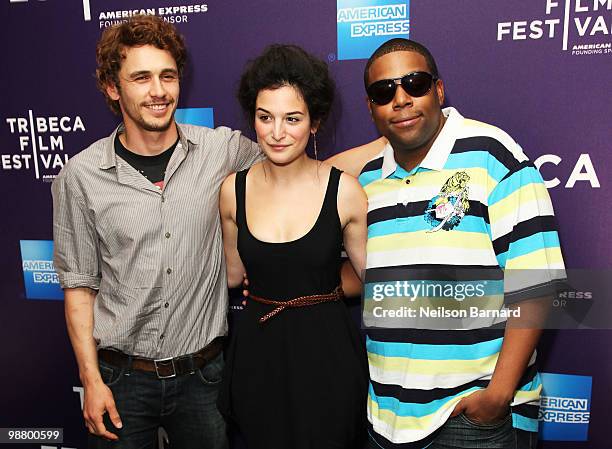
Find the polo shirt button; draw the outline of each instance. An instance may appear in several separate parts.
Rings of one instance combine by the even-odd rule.
[[[405,182],[406,184],[410,184],[411,180],[410,182],[410,179],[406,179]]]
[[[165,308],[168,308],[169,307],[169,303],[167,301],[164,305]]]
[[[170,238],[171,236],[170,232],[166,232],[165,235],[166,238]]]
[[[168,273],[166,274],[171,274],[172,273],[172,269],[171,268],[167,268],[166,272]]]
[[[164,338],[164,334],[161,334],[160,336],[160,340],[163,340]]]

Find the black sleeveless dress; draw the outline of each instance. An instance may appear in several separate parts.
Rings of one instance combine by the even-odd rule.
[[[221,411],[236,421],[250,449],[324,449],[361,448],[366,429],[367,361],[360,335],[342,300],[283,310],[263,323],[258,320],[276,307],[249,299],[239,318],[228,349],[226,373],[219,403]],[[248,170],[237,173],[236,186],[238,249],[248,274],[251,294],[264,298],[283,301],[307,295],[331,293],[340,283],[342,231],[337,209],[337,191],[341,172],[332,167],[324,200],[316,223],[306,235],[294,241],[283,243],[268,243],[256,239],[248,229],[245,211],[246,177]]]

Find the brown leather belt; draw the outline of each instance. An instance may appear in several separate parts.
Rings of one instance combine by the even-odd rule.
[[[329,294],[313,295],[304,296],[284,301],[279,301],[267,299],[250,294],[249,297],[254,300],[261,303],[271,305],[276,305],[277,307],[270,312],[260,318],[258,322],[263,323],[286,308],[302,307],[326,302],[342,300],[344,297],[344,293],[340,285]]]
[[[170,378],[189,373],[201,368],[218,356],[222,352],[223,343],[222,338],[218,337],[198,352],[174,358],[159,359],[155,360],[131,356],[119,351],[108,349],[102,349],[98,350],[98,359],[114,366],[127,367],[137,370],[156,373],[158,378],[163,379]]]

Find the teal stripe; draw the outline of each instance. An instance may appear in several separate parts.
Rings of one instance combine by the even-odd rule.
[[[560,243],[557,231],[547,231],[545,232],[540,232],[527,237],[523,238],[511,243],[508,251],[500,254],[497,256],[500,266],[505,266],[508,259],[512,259],[529,254],[542,249],[560,247]],[[505,263],[502,265],[501,260]]]
[[[423,231],[433,228],[422,216],[415,216],[404,218],[392,219],[374,223],[368,226],[368,238],[380,237],[382,236],[400,233],[405,233]],[[476,232],[490,235],[489,226],[482,217],[468,215],[463,217],[459,224],[453,231],[472,232]]]
[[[446,345],[415,344],[411,343],[382,342],[371,340],[367,336],[366,343],[367,351],[381,356],[392,357],[400,357],[423,360],[474,360],[498,354],[501,349],[503,338],[500,338],[488,341],[469,345],[454,345],[450,344]]]
[[[382,169],[376,169],[378,170],[374,170],[366,172],[365,172],[359,175],[358,179],[362,187],[364,187],[373,182],[377,180],[380,180],[382,175]]]
[[[371,382],[369,388],[370,397],[378,404],[379,409],[388,410],[399,416],[420,418],[434,413],[440,409],[446,404],[458,396],[466,393],[467,392],[473,392],[482,389],[481,387],[473,387],[455,395],[446,398],[438,399],[428,403],[405,403],[400,401],[396,398],[379,396],[375,395]]]
[[[539,387],[542,385],[541,378],[540,374],[537,371],[534,377],[531,381],[520,387],[519,391],[534,391]]]
[[[457,169],[480,168],[485,169],[492,178],[498,183],[509,172],[508,168],[494,157],[487,151],[483,150],[475,150],[461,153],[451,153],[443,169]]]
[[[543,180],[540,174],[535,167],[525,167],[498,183],[489,197],[489,206],[491,206],[507,197],[520,188],[530,184],[543,184]]]
[[[539,426],[538,420],[521,415],[516,413],[512,413],[512,417],[513,427],[519,429],[532,432],[538,432],[538,424]]]

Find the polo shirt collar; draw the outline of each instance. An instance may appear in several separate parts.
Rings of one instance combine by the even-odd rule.
[[[108,169],[116,167],[116,156],[114,144],[117,134],[123,132],[125,128],[123,123],[120,123],[109,137],[103,150],[101,161],[99,168],[104,169]],[[177,123],[177,129],[181,146],[186,151],[188,150],[197,144],[197,139],[193,128],[183,126]]]
[[[445,124],[425,157],[415,169],[423,168],[433,170],[442,170],[455,143],[458,130],[464,118],[455,108],[449,107],[442,110],[446,120]],[[403,170],[395,161],[393,148],[388,142],[383,151],[382,178],[387,178],[399,169]]]

